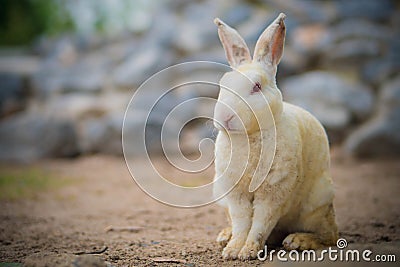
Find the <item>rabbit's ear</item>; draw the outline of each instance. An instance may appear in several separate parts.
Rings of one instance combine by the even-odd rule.
[[[245,42],[236,30],[232,28],[226,24],[217,17],[214,22],[218,27],[218,34],[225,51],[227,59],[229,63],[232,67],[237,67],[241,64],[251,62],[251,58],[249,50]]]
[[[266,28],[259,38],[256,44],[255,49],[253,60],[259,62],[276,67],[279,63],[283,53],[283,49],[284,45],[286,28],[284,22],[286,16],[284,13],[280,13],[278,17]]]

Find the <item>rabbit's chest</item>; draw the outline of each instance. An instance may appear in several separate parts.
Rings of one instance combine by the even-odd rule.
[[[261,153],[261,148],[269,150],[273,153],[275,148],[275,143],[271,139],[272,134],[255,135],[255,134],[248,136],[244,134],[231,134],[230,136],[220,133],[217,138],[215,152],[215,164],[217,176],[220,175],[236,177],[240,174],[241,177],[240,184],[247,186],[250,182],[252,175],[259,164],[264,164],[264,159],[260,157]],[[236,182],[236,180],[231,182]]]

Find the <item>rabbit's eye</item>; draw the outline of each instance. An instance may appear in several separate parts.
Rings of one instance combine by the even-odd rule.
[[[251,93],[252,94],[256,93],[261,91],[261,84],[258,82],[257,81],[254,85],[252,90]]]

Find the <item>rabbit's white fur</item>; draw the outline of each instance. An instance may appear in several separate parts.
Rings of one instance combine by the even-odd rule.
[[[232,189],[220,202],[227,210],[231,226],[221,231],[217,240],[224,247],[222,255],[226,259],[244,259],[255,258],[266,241],[273,243],[280,240],[286,249],[317,249],[323,246],[334,244],[338,236],[334,211],[332,203],[334,195],[329,169],[330,160],[327,136],[321,124],[308,112],[296,106],[283,102],[281,94],[275,83],[276,69],[282,55],[285,33],[284,14],[280,14],[278,18],[265,30],[257,43],[253,59],[251,59],[248,48],[236,31],[217,18],[215,22],[229,62],[234,70],[225,74],[220,83],[221,89],[219,100],[214,112],[216,127],[220,130],[217,137],[215,151],[215,178],[223,178],[223,182],[216,182],[214,186],[215,195],[220,195]],[[257,189],[251,186],[253,178],[262,181],[266,174],[266,178]],[[261,91],[251,92],[256,83],[260,85]],[[260,172],[255,172],[259,163]]]

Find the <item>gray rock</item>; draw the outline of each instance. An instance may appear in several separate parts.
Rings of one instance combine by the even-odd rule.
[[[326,128],[337,130],[346,128],[355,118],[361,120],[366,118],[371,112],[373,108],[373,98],[372,94],[368,89],[358,85],[354,85],[344,80],[340,77],[332,73],[319,71],[315,71],[304,74],[290,77],[284,81],[280,87],[283,92],[286,101],[302,107],[314,114]]]
[[[281,80],[291,75],[299,74],[309,67],[309,66],[313,64],[313,59],[314,57],[309,54],[304,53],[297,50],[293,49],[293,46],[286,45],[284,52],[284,55],[278,67],[277,80]]]
[[[16,112],[24,109],[26,104],[27,96],[27,91],[24,85],[24,79],[19,75],[3,73],[0,73],[0,118],[7,116]]]
[[[62,87],[63,87],[62,92],[67,93],[80,91],[84,93],[99,93],[103,89],[104,83],[104,78],[106,74],[103,71],[94,69],[75,69],[72,74],[69,74],[68,77],[65,77]]]
[[[400,155],[400,77],[398,76],[397,78],[386,83],[380,91],[378,110],[374,117],[364,124],[350,135],[346,141],[345,146],[346,150],[351,154],[358,157],[380,157],[385,156]]]
[[[34,91],[41,98],[56,94],[63,94],[77,92],[92,94],[98,94],[103,90],[106,74],[106,69],[102,66],[96,66],[93,64],[88,65],[79,62],[67,68],[57,65],[44,65],[38,73],[34,75],[32,83]]]
[[[64,36],[64,37],[57,39],[53,42],[48,42],[47,47],[43,49],[48,64],[59,64],[63,66],[70,66],[76,62],[80,58],[72,36]]]
[[[332,27],[331,26],[332,42],[339,42],[345,39],[357,38],[362,39],[375,39],[383,41],[387,41],[391,36],[391,28],[375,23],[361,19],[350,18],[342,21]]]
[[[20,52],[4,51],[2,48],[0,51],[0,73],[14,74],[17,75],[28,78],[39,70],[41,59],[36,56],[26,55]],[[3,54],[6,55],[7,56],[3,56]]]
[[[293,30],[288,39],[288,44],[296,51],[301,54],[305,53],[309,56],[315,55],[320,53],[328,48],[332,41],[332,35],[330,31],[326,26],[319,24],[308,24],[310,25],[300,26]]]
[[[338,14],[342,17],[352,17],[350,18],[358,17],[372,20],[376,20],[383,21],[388,19],[391,15],[395,8],[393,1],[389,0],[370,0],[366,1],[362,0],[354,0],[350,1],[344,0],[336,1],[337,10]]]
[[[240,4],[234,6],[226,11],[226,12],[222,17],[221,19],[230,26],[235,27],[239,25],[243,22],[249,19],[252,14],[253,11],[251,7],[247,4]]]
[[[71,121],[53,118],[40,113],[21,113],[0,122],[0,160],[21,161],[29,161],[47,157],[68,157],[78,155],[78,147],[76,131]]]
[[[127,88],[137,87],[147,79],[157,72],[161,70],[171,64],[173,57],[169,51],[159,46],[149,44],[148,46],[144,46],[136,51],[132,54],[123,62],[118,66],[115,69],[112,75],[114,81],[117,86]]]
[[[370,59],[382,55],[382,47],[379,41],[371,39],[347,39],[337,44],[333,44],[329,46],[324,53],[324,60],[326,65],[330,65],[331,62],[345,66],[349,65],[353,67],[357,64],[362,63]]]
[[[263,0],[266,4],[272,7],[276,10],[284,10],[288,17],[293,17],[297,20],[303,23],[316,22],[325,23],[331,21],[335,16],[335,10],[328,5],[320,2],[315,1],[297,0],[288,0],[284,1],[276,0]]]
[[[176,30],[176,35],[173,40],[173,45],[180,53],[189,54],[195,53],[203,50],[211,46],[219,43],[216,31],[216,27],[213,22],[214,19],[218,14],[217,10],[220,9],[220,3],[217,1],[205,1],[207,2],[196,3],[192,3],[186,6],[182,11],[182,15],[178,23],[178,27]]]
[[[130,97],[126,95],[113,94],[107,95],[94,96],[86,94],[76,93],[72,93],[70,94],[56,96],[48,99],[43,103],[39,103],[40,108],[44,109],[46,113],[59,117],[65,118],[77,122],[81,120],[93,117],[101,117],[105,115],[109,112],[117,110],[122,111],[125,109]],[[125,96],[125,99],[122,98]]]
[[[400,59],[393,56],[387,56],[383,58],[376,58],[372,59],[366,63],[363,67],[361,72],[363,80],[369,83],[376,85],[383,83],[384,81],[400,72]]]
[[[171,7],[166,6],[166,7],[158,9],[155,14],[152,23],[149,30],[146,34],[144,42],[151,43],[156,43],[164,48],[170,47],[178,32],[177,31],[178,19],[175,13],[171,11]]]
[[[174,117],[166,122],[167,116],[184,98],[179,99],[173,94],[168,94],[157,103],[150,112],[150,109],[157,100],[160,95],[155,92],[148,92],[144,96],[130,105],[125,121],[124,120],[124,111],[115,111],[98,118],[93,117],[85,120],[80,123],[79,134],[80,147],[83,152],[90,153],[102,153],[118,155],[122,155],[122,144],[121,139],[123,126],[124,124],[124,134],[126,142],[125,152],[132,156],[144,156],[145,154],[143,143],[146,139],[146,148],[149,153],[158,154],[162,152],[161,139],[161,130],[163,130],[164,137],[167,142],[163,145],[168,145],[179,138],[178,131],[188,117],[196,111],[194,105],[182,107],[184,110],[170,115]],[[176,145],[175,151],[179,148]],[[146,133],[144,134],[144,128]]]
[[[85,130],[87,134],[86,140],[90,142],[85,143],[87,149],[92,152],[97,152],[116,155],[122,155],[124,149],[125,155],[132,157],[143,157],[147,153],[160,154],[163,148],[161,145],[161,132],[163,125],[165,115],[153,112],[149,117],[147,112],[140,110],[135,110],[128,114],[124,122],[124,113],[114,113],[96,122],[92,122],[86,126]],[[170,135],[176,128],[176,124],[174,128],[170,127],[164,127],[163,133],[169,141],[174,138]],[[122,146],[122,130],[124,126],[124,148]],[[177,141],[178,134],[175,138]]]
[[[108,129],[105,118],[90,118],[83,121],[78,128],[79,144],[79,150],[84,154],[88,154],[101,152],[105,150],[110,150],[104,148],[108,143],[112,141],[108,135],[112,129]],[[121,153],[121,151],[117,149],[113,149],[119,156]]]

